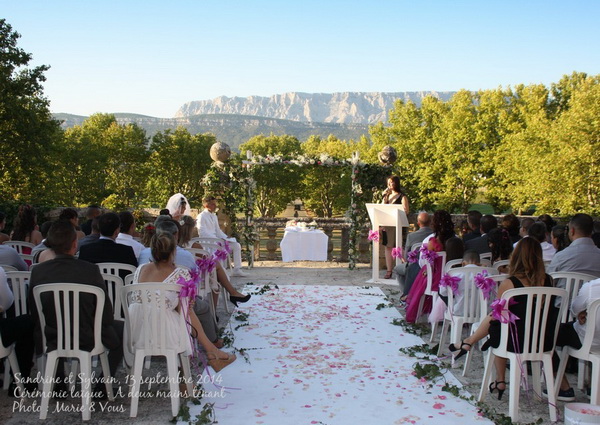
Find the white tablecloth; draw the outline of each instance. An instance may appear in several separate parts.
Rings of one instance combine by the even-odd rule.
[[[296,231],[290,231],[286,230],[280,245],[283,262],[289,262],[301,260],[308,261],[327,261],[328,236],[324,234],[322,230]]]

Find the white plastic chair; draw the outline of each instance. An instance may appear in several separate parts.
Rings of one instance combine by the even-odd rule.
[[[597,318],[600,314],[600,299],[595,299],[588,307],[587,311],[586,328],[585,336],[580,349],[576,349],[569,346],[564,346],[560,353],[560,362],[557,373],[555,388],[555,394],[558,395],[562,378],[564,374],[569,356],[579,359],[581,368],[581,362],[586,361],[590,361],[592,365],[591,374],[592,372],[591,387],[591,397],[590,402],[594,405],[600,405],[600,393],[599,389],[600,383],[600,352],[592,352],[592,344],[596,333],[600,331],[597,327]]]
[[[533,389],[541,395],[541,388],[539,362],[543,363],[546,383],[554,383],[552,359],[560,322],[556,320],[556,325],[549,337],[552,338],[552,349],[544,352],[544,343],[546,339],[546,330],[550,309],[554,304],[552,297],[561,297],[564,301],[568,295],[564,289],[549,287],[526,287],[507,290],[501,297],[507,302],[504,310],[508,310],[509,299],[519,296],[526,296],[526,317],[519,319],[532,326],[525,326],[522,351],[521,353],[515,353],[508,351],[509,335],[509,323],[501,323],[501,336],[498,348],[490,348],[485,366],[484,375],[478,401],[482,401],[489,388],[492,377],[492,370],[495,357],[501,357],[510,360],[509,415],[514,423],[519,421],[519,401],[521,381],[521,372],[524,362],[532,362]],[[556,398],[552,385],[549,384],[548,401],[551,422],[557,421]],[[561,303],[560,310],[564,308],[565,303]],[[559,311],[559,319],[563,311]]]
[[[451,260],[445,263],[444,268],[443,274],[449,273],[448,272],[449,270],[457,267],[461,267],[463,259],[455,259],[453,260]]]
[[[212,253],[219,249],[224,250],[224,240],[220,238],[199,237],[195,237],[190,240],[191,244],[195,243],[199,243],[202,247],[204,249]],[[231,253],[226,257],[228,258],[221,263],[225,271],[229,271],[233,266],[233,254]]]
[[[33,248],[36,246],[32,243],[23,241],[6,241],[2,244],[10,246],[16,250],[20,257],[30,265],[33,261],[33,255],[24,253],[24,248],[29,248],[29,252],[31,253]]]
[[[123,279],[122,279],[117,275],[106,273],[101,273],[107,288],[107,293],[112,305],[114,317],[115,320],[124,320],[124,315],[122,311],[120,298],[122,289],[124,285]]]
[[[101,273],[110,274],[116,276],[122,277],[124,280],[124,276],[135,273],[137,267],[129,264],[112,262],[102,262],[97,264]],[[121,276],[121,272],[125,272],[122,274]]]
[[[451,269],[446,273],[451,276],[462,275],[463,281],[460,290],[463,294],[463,305],[462,312],[458,315],[453,311],[454,307],[454,293],[450,287],[448,289],[448,306],[445,312],[439,341],[438,356],[442,356],[442,351],[446,345],[446,339],[448,331],[448,326],[451,325],[452,331],[450,342],[456,344],[462,342],[462,332],[464,324],[471,324],[480,320],[481,316],[481,309],[479,293],[481,291],[475,286],[474,277],[478,274],[488,270],[487,268],[481,267],[460,267]]]
[[[479,320],[471,324],[470,331],[469,335],[472,335],[480,325],[484,318],[488,315],[490,310],[489,306],[495,299],[494,294],[490,295],[490,299],[486,300],[483,295],[483,292],[478,292],[480,308],[479,307],[480,315]],[[470,365],[472,358],[474,354],[474,346],[467,353],[463,369],[462,376],[466,376],[467,370],[470,370]],[[498,287],[501,282],[508,278],[510,276],[507,274],[501,274],[499,275],[493,275],[486,277],[493,280],[494,280]],[[481,347],[487,338],[479,342],[479,347]]]
[[[148,356],[162,356],[166,358],[171,398],[172,415],[177,416],[180,405],[178,379],[178,363],[181,363],[187,386],[188,393],[192,394],[191,374],[189,357],[183,353],[167,345],[167,337],[173,330],[167,327],[168,320],[166,318],[169,311],[164,293],[170,291],[179,293],[182,287],[180,285],[160,283],[138,283],[123,287],[121,298],[125,315],[125,325],[129,335],[133,335],[133,328],[129,313],[129,306],[135,303],[140,303],[145,318],[142,335],[137,335],[138,340],[135,347],[130,338],[127,342],[129,350],[134,353],[134,364],[131,376],[132,386],[130,390],[131,398],[131,404],[130,417],[137,417],[139,394],[144,359]],[[180,325],[188,331],[183,313],[179,311]]]
[[[553,278],[556,287],[558,280],[565,279],[565,283],[564,287],[568,294],[568,299],[563,300],[567,307],[563,312],[563,316],[561,316],[561,322],[564,323],[577,319],[571,314],[570,308],[573,298],[577,296],[581,287],[583,284],[592,280],[598,279],[598,277],[588,274],[573,272],[554,272],[549,274]]]
[[[6,358],[5,367],[4,383],[3,386],[6,391],[9,386],[9,380],[10,372],[11,370],[15,378],[15,382],[21,394],[23,394],[24,388],[23,383],[17,378],[20,374],[20,370],[18,365],[18,361],[14,349],[15,344],[14,343],[7,347],[6,347],[3,342],[0,334],[0,360]]]
[[[103,289],[90,285],[66,283],[51,283],[37,286],[33,288],[33,294],[39,317],[41,329],[46,329],[48,323],[52,325],[58,323],[63,326],[56,326],[56,349],[46,353],[47,348],[45,332],[42,332],[43,346],[47,356],[43,382],[42,399],[40,410],[40,419],[46,419],[58,358],[76,358],[80,365],[82,408],[82,420],[89,420],[91,416],[90,404],[92,388],[91,389],[92,357],[96,355],[100,356],[105,385],[109,400],[114,400],[107,354],[101,340],[102,317],[105,295]],[[90,352],[80,349],[80,296],[94,296],[96,303],[94,318],[94,347]],[[47,296],[52,298],[54,306],[54,312],[47,311],[48,317],[43,312],[42,298],[48,301]]]
[[[5,272],[15,271],[19,271],[18,270],[16,267],[9,265],[0,264],[0,267],[4,269]]]
[[[410,250],[412,253],[412,251],[420,249],[422,245],[422,242],[418,242],[416,243],[415,243],[411,246]]]
[[[492,254],[491,252],[487,252],[485,253],[480,254],[480,260],[488,260],[491,266]]]
[[[20,271],[10,271],[6,273],[7,281],[12,290],[14,298],[14,312],[15,316],[23,315],[28,313],[27,298],[29,284],[30,272]],[[10,374],[10,370],[12,367],[9,357],[5,363],[4,380],[3,387],[5,390],[9,388]],[[6,356],[0,356],[3,358],[9,355],[7,353]],[[14,368],[12,373],[15,373]]]
[[[511,260],[498,260],[492,264],[492,267],[497,270],[496,271],[494,274],[502,274],[502,272],[500,270],[501,267],[508,266],[510,261]]]
[[[211,273],[205,272],[202,278],[203,285],[199,285],[197,289],[198,295],[208,302],[215,322],[216,324],[217,317],[216,306],[213,302],[212,293],[220,294],[221,291],[213,291],[209,282],[210,279],[217,279],[216,270],[213,270]],[[190,248],[185,249],[195,257],[200,256],[210,256],[211,254],[208,250],[204,249]],[[224,294],[223,296],[218,297],[223,300],[223,305],[226,312],[229,313],[229,307],[227,302],[227,298]]]
[[[432,296],[432,305],[434,305],[438,295],[437,289],[435,292],[432,288],[433,282],[433,267],[427,260],[421,259],[419,264],[426,267],[427,281],[426,289],[420,299],[416,318],[415,320],[417,321],[421,318],[424,304],[425,300],[427,296]],[[445,263],[446,255],[446,251],[441,251],[436,253],[442,258],[441,265],[441,270],[443,271]],[[434,332],[435,334],[437,324],[434,324],[434,328],[432,330],[432,340]]]

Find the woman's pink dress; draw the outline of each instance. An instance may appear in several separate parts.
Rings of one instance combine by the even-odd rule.
[[[410,323],[415,323],[417,319],[417,314],[420,300],[426,289],[427,285],[426,266],[423,266],[416,278],[407,297],[406,317],[406,321]],[[441,256],[440,258],[435,259],[432,268],[433,274],[432,287],[432,291],[437,291],[441,277],[443,266]],[[441,252],[444,248],[437,238],[434,237],[429,241],[428,248],[436,252]],[[423,307],[422,314],[431,312],[432,297],[427,295]]]

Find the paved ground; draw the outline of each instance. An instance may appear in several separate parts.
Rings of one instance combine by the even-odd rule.
[[[363,286],[370,277],[370,269],[364,265],[353,271],[348,270],[346,263],[320,263],[304,262],[286,263],[284,262],[256,262],[254,269],[248,271],[248,277],[234,278],[233,285],[242,289],[248,281],[257,284],[342,285]],[[96,403],[90,424],[103,424],[129,422],[140,424],[166,424],[171,420],[169,399],[154,397],[140,400],[138,417],[134,419],[129,419],[129,400],[123,397],[107,405]],[[24,400],[20,405],[18,400],[7,397],[6,391],[0,391],[0,424],[26,424],[39,422],[39,412],[35,412],[39,403],[35,400]],[[522,396],[521,401],[522,419],[530,423],[542,417],[544,423],[550,423],[547,405],[531,397]],[[457,369],[455,374],[471,394],[478,394],[483,370],[481,353],[476,353],[469,375],[464,378],[460,375],[463,369]],[[68,412],[52,413],[52,409],[57,405],[53,402],[45,424],[60,424],[81,422],[81,415],[77,412]],[[501,402],[490,397],[486,401],[502,413],[508,413],[508,392]],[[398,302],[398,288],[394,286],[385,285],[381,287],[395,305],[402,312]],[[153,361],[148,376],[156,376],[160,371],[163,375],[167,372],[165,365],[159,361]],[[223,310],[223,304],[219,303],[220,324],[226,327],[230,315]],[[589,402],[580,391],[576,389],[577,401]],[[116,378],[124,383],[126,374],[122,371]],[[78,401],[67,399],[65,404],[78,406]],[[559,402],[559,409],[561,416],[564,409],[564,403]],[[106,411],[107,406],[116,411]],[[574,376],[570,376],[571,382],[575,382]]]

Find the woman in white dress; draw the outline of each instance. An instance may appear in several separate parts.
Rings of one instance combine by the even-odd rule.
[[[185,299],[180,299],[177,291],[166,295],[168,305],[172,310],[168,317],[168,326],[174,330],[169,333],[167,343],[170,347],[175,347],[189,355],[193,354],[187,325],[179,313],[180,308],[187,310],[186,316],[190,322],[192,334],[202,346],[207,354],[208,364],[217,372],[235,360],[235,355],[220,351],[209,339],[204,332],[191,304]],[[186,268],[176,267],[173,261],[176,248],[176,242],[172,234],[162,232],[154,235],[151,241],[151,251],[154,261],[138,267],[134,275],[133,283],[154,282],[159,282],[177,284],[180,276],[189,281],[190,275]],[[132,303],[129,307],[130,319],[132,323],[132,340],[134,348],[138,342],[136,338],[143,334],[143,327],[146,322],[141,303]]]
[[[168,200],[166,207],[174,220],[180,221],[183,216],[191,214],[191,210],[189,204],[186,197],[182,193],[177,193]]]

